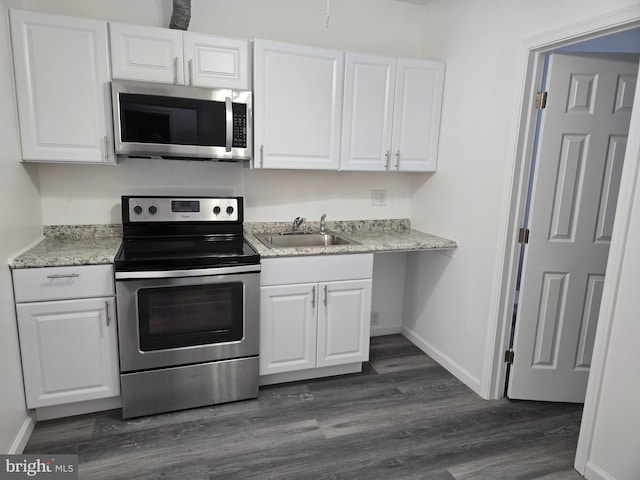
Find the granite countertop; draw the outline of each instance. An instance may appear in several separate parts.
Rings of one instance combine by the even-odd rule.
[[[44,239],[35,246],[13,260],[10,264],[13,269],[61,266],[70,266],[108,264],[112,263],[122,240],[122,225],[73,225],[71,226],[44,226]]]
[[[455,241],[411,229],[409,219],[347,221],[327,222],[327,231],[338,233],[359,243],[355,245],[340,245],[325,247],[268,248],[255,237],[254,233],[289,231],[292,225],[288,222],[245,223],[245,236],[263,258],[293,256],[404,251],[443,250],[458,248]],[[24,268],[112,264],[122,240],[122,225],[73,225],[71,226],[44,226],[44,239],[35,246],[9,263],[13,269]],[[304,223],[300,230],[318,232],[319,222]]]
[[[254,247],[263,258],[278,257],[335,254],[387,252],[434,250],[445,250],[458,248],[455,241],[419,231],[410,228],[410,221],[405,219],[387,220],[349,221],[327,222],[327,231],[340,234],[360,244],[354,245],[340,245],[321,247],[269,248],[254,236],[253,233],[282,232],[288,231],[292,228],[290,222],[245,223],[245,237]],[[319,222],[304,223],[301,230],[312,232],[319,232]]]

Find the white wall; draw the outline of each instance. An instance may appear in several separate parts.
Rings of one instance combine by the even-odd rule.
[[[523,0],[496,0],[481,2],[462,0],[434,0],[427,6],[425,54],[446,59],[444,98],[437,174],[416,187],[416,193],[412,199],[412,226],[457,240],[460,245],[454,259],[437,255],[422,255],[417,262],[409,262],[406,285],[405,328],[431,352],[479,394],[483,376],[490,372],[484,356],[487,331],[497,316],[498,292],[504,248],[507,213],[515,153],[518,112],[521,102],[525,57],[521,46],[527,38],[623,7],[637,5],[637,0],[541,0],[533,3]]]
[[[17,251],[37,240],[42,234],[41,208],[39,199],[36,167],[19,164],[20,154],[17,139],[17,121],[15,109],[11,107],[15,104],[12,74],[9,61],[8,38],[8,27],[5,15],[0,22],[0,106],[0,156],[0,225],[0,453],[17,453],[23,446],[14,443],[21,433],[31,425],[26,410],[24,396],[11,277],[7,262]],[[0,8],[4,14],[4,1],[0,0]]]
[[[123,159],[115,166],[41,164],[39,168],[44,223],[48,225],[117,223],[121,221],[120,196],[124,194],[240,195],[245,197],[245,221],[287,221],[299,216],[318,221],[325,212],[329,220],[410,218],[411,174],[297,171],[259,171],[246,169],[239,164],[212,162],[139,159]],[[384,189],[388,191],[386,206],[371,206],[371,189]]]

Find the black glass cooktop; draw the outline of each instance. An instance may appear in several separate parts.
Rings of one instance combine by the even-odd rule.
[[[125,238],[115,258],[115,271],[128,271],[203,268],[258,264],[260,260],[259,255],[243,237],[213,236],[197,236],[193,237],[145,238]]]

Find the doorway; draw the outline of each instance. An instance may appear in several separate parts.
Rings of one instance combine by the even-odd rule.
[[[613,224],[638,70],[638,54],[550,52],[546,56],[544,81],[549,98],[545,106],[541,105],[527,196],[524,224],[527,234],[521,241],[519,272],[515,298],[519,301],[514,307],[515,327],[512,331],[512,363],[508,369],[507,396],[513,399],[584,402]]]
[[[616,18],[616,24],[611,24],[611,17],[596,19],[588,26],[582,25],[567,29],[568,34],[560,31],[531,40],[527,46],[528,58],[525,71],[525,81],[517,150],[517,159],[513,174],[512,191],[506,246],[501,283],[499,303],[499,313],[496,323],[495,336],[488,337],[487,354],[488,373],[483,380],[483,395],[487,398],[500,398],[504,396],[506,380],[505,352],[509,347],[512,318],[514,311],[514,298],[513,293],[516,289],[520,247],[518,243],[518,230],[523,224],[526,206],[526,193],[530,179],[530,168],[536,143],[535,124],[537,113],[534,107],[534,97],[545,75],[544,64],[545,55],[554,52],[583,52],[588,51],[609,54],[620,52],[627,53],[640,53],[640,19],[636,12],[628,12]]]

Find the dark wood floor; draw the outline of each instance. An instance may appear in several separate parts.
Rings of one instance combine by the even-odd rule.
[[[581,414],[580,405],[501,400],[484,401],[400,335],[372,338],[371,359],[361,374],[261,388],[259,399],[128,420],[121,420],[119,410],[38,423],[24,453],[54,454],[77,453],[80,459],[80,478],[94,480],[209,479],[363,479],[478,480],[517,479],[562,480],[582,478],[572,468]]]

